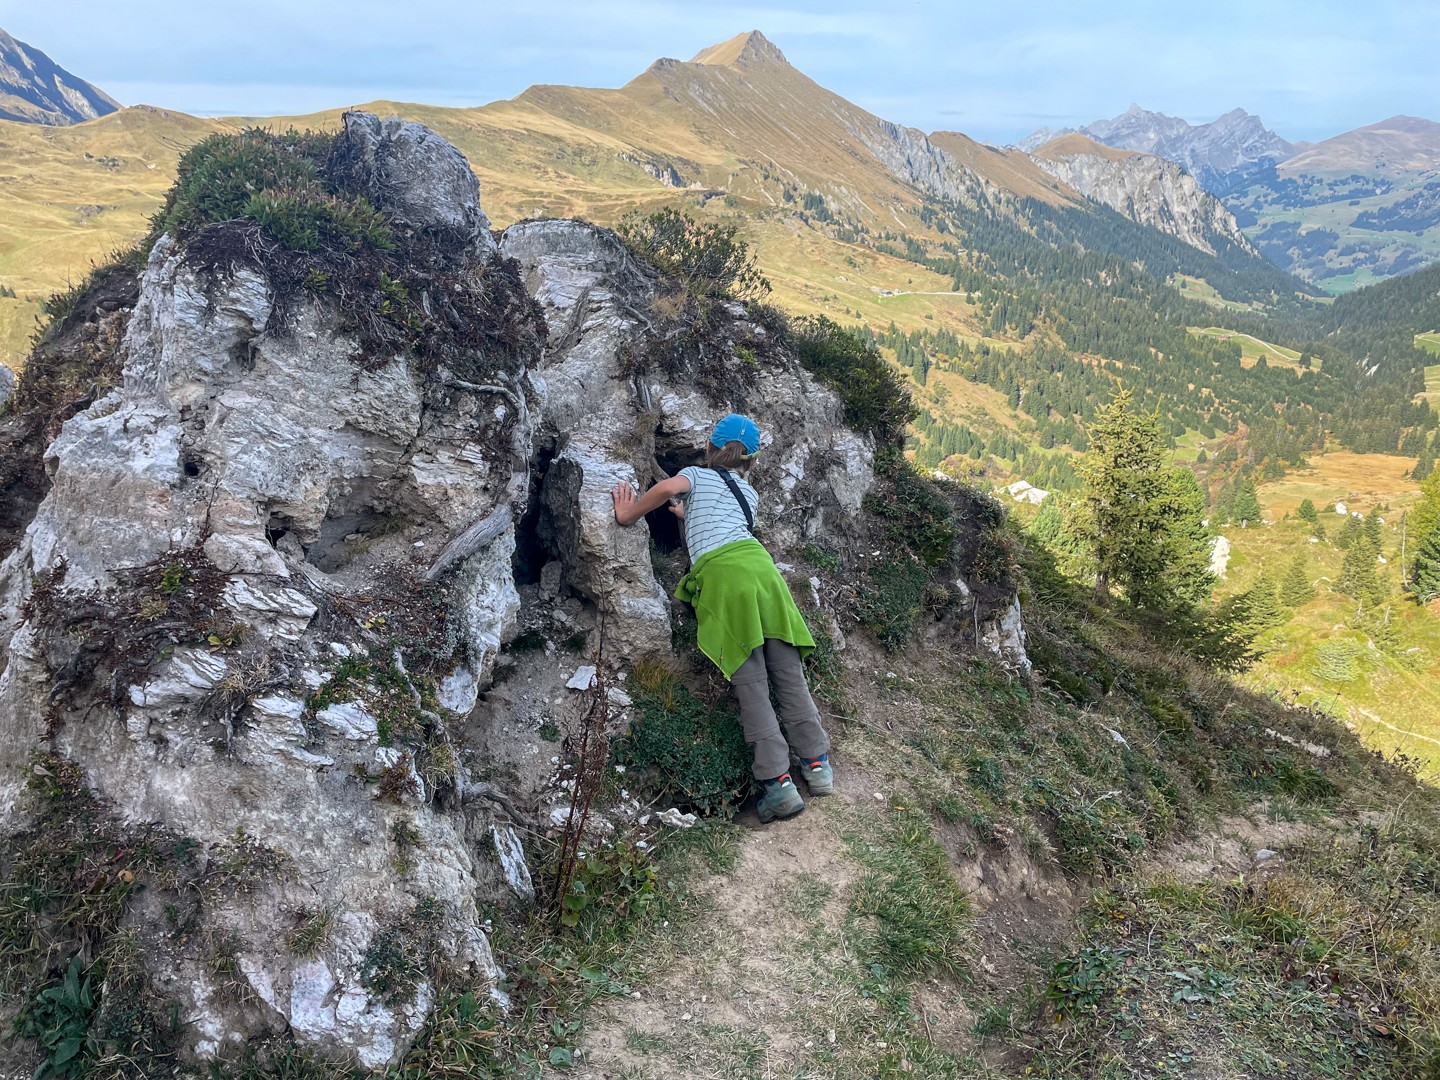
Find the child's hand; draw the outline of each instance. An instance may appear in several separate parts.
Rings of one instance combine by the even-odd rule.
[[[621,482],[612,488],[612,497],[615,519],[621,526],[628,526],[634,523],[635,518],[629,514],[637,499],[636,492],[629,482]]]
[[[683,501],[676,499],[669,502],[669,508],[671,513],[681,520],[685,520],[685,505]]]

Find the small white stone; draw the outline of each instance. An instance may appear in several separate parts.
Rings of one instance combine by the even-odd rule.
[[[595,685],[596,677],[596,668],[592,665],[581,665],[566,683],[567,688],[582,691],[590,689]]]

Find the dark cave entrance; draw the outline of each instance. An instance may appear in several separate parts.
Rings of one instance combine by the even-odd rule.
[[[657,479],[673,476],[684,468],[703,463],[703,454],[687,441],[683,441],[658,427],[655,434],[655,462],[661,474]],[[684,549],[685,543],[682,521],[667,506],[663,505],[645,516],[652,540],[658,553],[665,555]]]
[[[554,529],[541,496],[544,484],[556,454],[556,447],[552,445],[538,448],[530,465],[526,509],[515,525],[516,544],[511,563],[515,584],[519,586],[540,583],[543,566],[559,557],[553,542]]]

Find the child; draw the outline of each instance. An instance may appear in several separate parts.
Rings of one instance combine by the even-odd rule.
[[[616,521],[627,527],[667,502],[682,522],[692,565],[674,594],[696,607],[699,646],[731,682],[739,704],[744,738],[755,750],[754,775],[763,787],[757,810],[763,823],[792,816],[805,808],[789,772],[790,748],[795,749],[812,796],[832,794],[832,771],[828,761],[829,739],[808,688],[801,661],[815,645],[784,581],[767,551],[753,535],[753,519],[760,497],[744,478],[760,452],[761,432],[752,419],[734,413],[717,422],[706,449],[706,467],[689,467],[638,496],[628,482],[616,485],[612,491]],[[771,701],[772,687],[780,708],[779,723]]]

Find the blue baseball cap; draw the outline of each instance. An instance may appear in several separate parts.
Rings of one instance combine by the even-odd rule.
[[[718,448],[722,448],[731,441],[738,441],[744,446],[747,456],[753,456],[759,452],[761,445],[761,433],[757,424],[747,416],[732,413],[721,419],[716,425],[710,439],[711,443]]]

